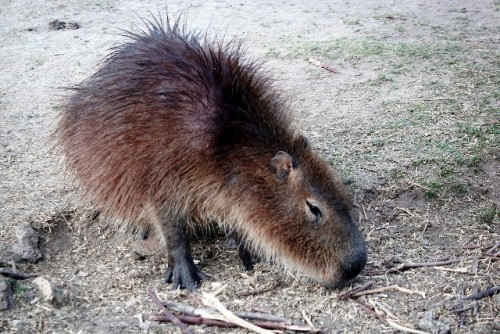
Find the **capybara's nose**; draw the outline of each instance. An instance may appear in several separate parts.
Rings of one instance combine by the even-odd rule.
[[[342,274],[343,278],[346,282],[350,281],[356,277],[362,270],[365,266],[367,261],[367,252],[366,248],[363,243],[363,245],[357,247],[357,248],[350,256],[346,258],[342,265]]]

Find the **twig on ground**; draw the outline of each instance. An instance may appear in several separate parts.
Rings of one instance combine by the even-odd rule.
[[[457,313],[459,318],[459,327],[463,327],[464,323],[464,316],[463,311]],[[459,303],[459,308],[462,309],[463,307],[463,300],[460,300]]]
[[[452,313],[458,313],[465,312],[471,310],[475,309],[474,308],[474,306],[470,306],[468,307],[462,308],[455,310],[449,311]]]
[[[24,280],[25,279],[34,278],[40,276],[37,274],[29,274],[18,272],[5,268],[0,268],[0,275],[7,276],[5,277],[10,277],[16,279]]]
[[[400,207],[396,207],[396,209],[402,211],[406,213],[412,217],[416,217],[415,216],[412,212],[411,214],[411,211],[406,208]]]
[[[283,282],[279,281],[274,284],[266,288],[261,289],[259,290],[249,291],[245,291],[238,294],[237,296],[240,297],[252,296],[262,294],[276,289],[282,285],[282,283]]]
[[[311,327],[312,330],[314,327],[314,326],[309,316],[308,317],[305,311],[305,310],[302,310],[302,315],[307,324]]]
[[[429,334],[429,333],[413,329],[400,325],[393,320],[392,320],[381,314],[382,312],[378,311],[374,306],[366,303],[360,299],[350,299],[352,300],[358,304],[364,311],[372,316],[397,329],[401,331],[410,333],[419,334]]]
[[[368,282],[362,285],[351,289],[342,293],[338,294],[337,298],[341,300],[344,300],[350,298],[355,294],[360,292],[371,288],[374,282],[372,281],[368,281]]]
[[[398,324],[395,322],[388,319],[387,321],[387,325],[388,324],[394,328],[403,332],[411,333],[416,334],[430,334],[430,333],[417,330],[406,327],[403,326]]]
[[[366,271],[364,275],[373,276],[382,275],[390,273],[399,273],[411,269],[423,267],[434,267],[447,265],[461,262],[466,259],[451,259],[453,260],[440,261],[425,263],[414,263],[408,262],[398,266],[397,267],[384,270],[376,270]]]
[[[320,61],[313,58],[309,58],[308,61],[314,65],[329,71],[333,73],[338,74],[338,71],[335,69],[321,62]]]
[[[500,260],[500,255],[491,255],[484,253],[479,256],[479,258],[486,259],[490,259],[494,261],[496,261]]]
[[[225,317],[227,321],[238,325],[242,327],[260,334],[271,334],[272,332],[264,329],[253,324],[238,317],[226,308],[222,304],[216,297],[212,295],[207,293],[203,293],[202,298],[205,305],[212,307],[216,309]]]
[[[425,297],[425,293],[417,291],[410,290],[405,288],[394,285],[390,285],[392,286],[388,286],[374,289],[365,291],[358,292],[353,294],[352,297],[359,297],[365,295],[378,293],[389,290],[396,290],[409,294],[420,294],[424,299]]]
[[[433,190],[429,188],[414,182],[409,182],[410,184],[418,187],[428,191],[432,191]]]
[[[496,249],[500,247],[500,242],[497,242],[496,244],[486,251],[486,254],[489,255],[493,255],[493,253]]]
[[[380,314],[382,314],[383,313],[378,310],[382,310],[388,320],[400,321],[399,319],[380,302],[369,299],[369,303],[373,306],[375,311]]]
[[[495,295],[495,294],[500,293],[500,286],[496,286],[485,290],[474,293],[468,296],[463,297],[460,299],[464,301],[467,300],[476,300]]]
[[[196,325],[200,325],[213,326],[225,328],[231,328],[240,327],[239,325],[221,320],[212,319],[204,318],[199,316],[195,316],[179,315],[178,313],[177,317],[182,321],[189,324]],[[288,324],[284,322],[255,321],[249,323],[251,323],[257,326],[268,329],[277,330],[289,330],[305,332],[311,331],[314,329],[307,325],[295,324]],[[152,315],[149,319],[156,321],[170,321],[162,314],[157,315]]]
[[[234,328],[239,326],[226,322],[222,320],[218,320],[214,319],[206,318],[199,316],[194,316],[177,314],[175,315],[178,319],[184,323],[192,325],[203,325],[219,327],[228,328]],[[156,315],[151,315],[150,320],[167,322],[171,322],[169,318],[163,314],[158,314]]]
[[[352,299],[352,301],[353,301],[359,305],[365,312],[374,317],[384,322],[386,322],[386,318],[380,315],[374,311],[372,306],[366,303],[360,299]]]
[[[460,273],[468,273],[468,270],[465,268],[459,268],[457,269],[449,268],[433,267],[433,269],[444,271]]]
[[[180,320],[168,310],[158,298],[154,292],[150,290],[148,293],[149,296],[152,300],[160,309],[168,320],[169,321],[173,324],[180,328],[183,333],[190,334],[194,334],[192,330],[184,323]]]
[[[225,284],[223,285],[211,294],[215,295],[213,296],[218,296],[220,294],[227,288],[227,284]]]
[[[164,304],[171,310],[179,313],[183,313],[187,315],[194,316],[202,317],[207,314],[217,315],[216,311],[212,309],[204,308],[197,308],[172,302],[168,302]],[[241,318],[249,319],[254,320],[268,321],[277,322],[290,322],[290,320],[283,317],[270,314],[251,312],[234,312],[235,315]]]

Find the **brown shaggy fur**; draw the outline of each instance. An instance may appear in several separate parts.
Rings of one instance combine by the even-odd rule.
[[[361,235],[349,216],[350,200],[339,177],[312,151],[307,141],[294,130],[285,104],[257,64],[244,58],[237,43],[208,42],[198,34],[186,32],[177,22],[173,24],[149,23],[147,31],[140,34],[129,34],[130,42],[116,48],[99,71],[78,86],[63,112],[55,134],[57,141],[70,169],[77,177],[92,200],[107,212],[132,224],[161,225],[156,231],[167,234],[173,224],[202,226],[214,221],[236,232],[244,238],[255,251],[284,265],[331,286],[342,284],[355,276],[366,263],[366,251]]]

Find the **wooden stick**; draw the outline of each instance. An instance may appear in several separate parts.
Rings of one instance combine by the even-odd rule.
[[[463,309],[463,300],[459,300],[459,312],[457,312],[459,319],[459,327],[463,327],[464,323],[464,314],[462,310],[460,309]]]
[[[305,311],[306,310],[302,310],[302,315],[307,324],[312,328],[310,329],[314,329],[314,326],[309,316],[308,317]]]
[[[413,329],[405,327],[396,323],[396,322],[385,317],[376,312],[376,311],[372,305],[367,304],[359,299],[351,299],[355,302],[362,307],[363,310],[374,317],[395,328],[401,331],[410,333],[419,334],[428,334],[430,333],[420,331]]]
[[[309,58],[308,61],[314,65],[329,71],[333,73],[338,74],[338,71],[335,69],[313,58]]]
[[[227,288],[227,284],[225,284],[223,285],[211,294],[215,295],[213,296],[218,296],[220,294]]]
[[[410,184],[421,188],[428,191],[433,191],[429,188],[414,182],[409,182]]]
[[[493,255],[493,253],[495,250],[496,249],[500,247],[500,242],[497,243],[489,249],[486,252],[487,255]]]
[[[24,280],[25,279],[34,278],[40,276],[37,274],[27,274],[19,272],[16,272],[12,270],[5,268],[0,268],[0,275],[7,276],[5,277],[10,277],[16,279]]]
[[[194,325],[201,325],[214,326],[226,328],[232,328],[241,327],[236,324],[220,320],[209,319],[201,317],[196,316],[176,315],[182,322]],[[288,324],[284,322],[255,321],[249,322],[257,326],[268,329],[279,330],[287,330],[300,331],[305,332],[313,330],[313,328],[307,325],[295,324]],[[169,321],[167,317],[162,314],[157,315],[153,315],[149,318],[152,320],[159,321]]]
[[[468,306],[470,307],[462,308],[455,310],[449,311],[452,313],[459,313],[474,309],[474,307],[472,306]]]
[[[414,268],[425,267],[430,267],[447,265],[457,263],[458,263],[464,260],[461,259],[451,259],[453,260],[440,261],[425,263],[412,263],[410,262],[406,263],[402,263],[404,264],[396,269],[400,270],[400,271]]]
[[[387,322],[387,319],[376,312],[374,311],[372,306],[367,304],[360,299],[350,299],[359,305],[365,312],[374,317],[384,322]]]
[[[269,331],[257,326],[234,315],[233,313],[223,306],[221,302],[214,296],[210,294],[203,292],[202,297],[205,304],[216,309],[225,317],[227,321],[239,325],[239,326],[255,332],[261,334],[272,334],[272,331]]]
[[[174,316],[184,323],[194,325],[203,325],[220,327],[227,328],[234,328],[239,326],[227,322],[226,321],[206,318],[199,316],[192,316],[186,315],[178,314]],[[151,315],[149,320],[168,322],[170,322],[170,318],[161,313],[156,315]]]
[[[457,269],[449,268],[433,267],[433,269],[444,271],[460,273],[468,273],[468,272],[467,268],[459,268]]]
[[[464,259],[451,259],[453,260],[440,261],[425,263],[414,263],[408,262],[396,267],[397,268],[392,268],[385,270],[374,270],[365,272],[365,275],[372,276],[381,275],[391,273],[399,273],[411,269],[423,267],[434,267],[447,265],[461,262],[466,260]]]
[[[247,291],[237,294],[238,297],[242,297],[251,296],[262,294],[276,289],[282,285],[282,283],[283,282],[279,281],[274,284],[266,288],[265,288],[258,290],[251,291]]]
[[[202,317],[207,313],[211,314],[216,315],[216,310],[212,309],[204,308],[196,308],[188,305],[184,305],[172,302],[168,302],[164,305],[171,310],[177,312],[186,314],[192,316],[198,316]],[[268,321],[277,322],[291,322],[290,320],[284,317],[269,314],[253,312],[234,312],[235,315],[241,318],[249,319],[254,320]]]
[[[188,334],[194,334],[192,330],[184,323],[181,321],[167,309],[154,293],[151,289],[148,293],[149,296],[152,300],[160,309],[162,311],[166,318],[168,318],[170,322],[180,328],[183,333]]]
[[[500,260],[500,256],[498,255],[490,254],[492,255],[488,254],[485,253],[485,254],[480,255],[479,258],[486,259],[490,259],[494,261],[496,261]]]
[[[376,311],[379,309],[380,309],[384,312],[387,319],[388,320],[400,321],[397,317],[380,302],[379,302],[369,299],[369,303],[373,306],[375,311]],[[376,313],[382,313],[380,311]]]
[[[477,292],[468,296],[462,297],[461,300],[476,300],[491,296],[496,294],[500,292],[500,286],[496,286],[485,290]]]
[[[342,293],[338,294],[337,298],[341,300],[344,300],[350,298],[355,294],[368,289],[372,286],[374,282],[373,281],[369,281],[363,285],[356,287]]]
[[[391,320],[387,319],[387,324],[388,324],[394,328],[404,332],[416,334],[430,334],[430,333],[417,330],[402,326]]]
[[[359,297],[365,295],[378,293],[389,290],[396,290],[409,294],[416,294],[414,293],[420,294],[424,299],[426,295],[422,292],[415,291],[411,290],[401,287],[394,285],[390,285],[392,286],[388,286],[370,290],[358,292],[358,293],[353,294],[353,297]]]

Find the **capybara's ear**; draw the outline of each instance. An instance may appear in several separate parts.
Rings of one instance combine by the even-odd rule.
[[[287,153],[280,150],[276,155],[276,156],[271,159],[270,164],[270,168],[272,172],[278,180],[282,181],[287,179],[290,174],[296,166],[293,157]]]
[[[311,146],[309,141],[305,136],[301,135],[299,135],[299,136],[295,141],[296,146],[297,146],[306,151],[311,151]]]

